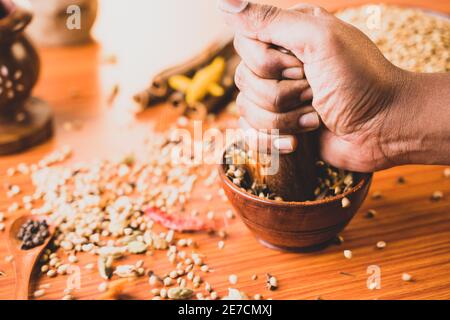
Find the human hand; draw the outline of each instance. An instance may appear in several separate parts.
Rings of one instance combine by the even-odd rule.
[[[393,129],[385,126],[388,118],[398,117],[397,106],[404,97],[398,94],[408,81],[407,73],[387,61],[378,49],[362,32],[319,7],[303,4],[287,10],[235,0],[220,0],[219,5],[227,22],[236,31],[235,46],[243,61],[236,72],[236,84],[241,91],[237,100],[242,126],[247,129],[279,129],[282,134],[279,138],[258,134],[259,139],[270,139],[283,154],[295,151],[296,142],[295,134],[320,128],[320,154],[323,160],[337,167],[354,171],[369,172],[386,168],[395,165],[389,156],[388,146],[391,135],[395,134]],[[290,51],[294,56],[278,51],[274,45]]]

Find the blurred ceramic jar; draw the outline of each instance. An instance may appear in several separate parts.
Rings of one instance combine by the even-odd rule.
[[[26,26],[30,23],[32,16],[30,9],[22,6],[19,1],[7,0],[0,0],[0,121],[5,120],[9,117],[12,117],[23,108],[25,102],[29,97],[34,86],[38,78],[39,70],[39,58],[36,51],[23,33]]]
[[[45,46],[54,46],[75,45],[85,43],[91,41],[91,30],[97,16],[98,0],[29,0],[32,4],[34,15],[34,19],[29,28],[28,33],[37,44]]]

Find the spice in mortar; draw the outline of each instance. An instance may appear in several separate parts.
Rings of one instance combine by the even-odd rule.
[[[236,145],[232,145],[227,151],[225,156],[226,164],[225,172],[227,176],[234,184],[250,194],[266,199],[278,201],[283,201],[283,199],[269,190],[268,186],[260,181],[254,181],[248,169],[248,165],[252,161],[250,153],[243,150]],[[317,172],[317,183],[315,187],[314,196],[310,201],[320,200],[339,195],[344,193],[351,189],[354,185],[354,178],[351,172],[335,168],[323,161],[319,160],[316,162]]]
[[[20,227],[17,237],[22,241],[21,250],[28,250],[34,248],[43,244],[46,238],[50,236],[48,224],[45,220],[41,221],[34,221],[30,219]]]

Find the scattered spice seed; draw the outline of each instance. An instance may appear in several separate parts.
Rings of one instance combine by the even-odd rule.
[[[15,175],[16,173],[16,169],[12,167],[11,167],[7,169],[6,173],[8,177],[11,177]]]
[[[43,289],[38,289],[40,290],[36,290],[33,295],[35,299],[36,298],[37,298],[41,297],[45,295],[45,290]]]
[[[378,200],[383,198],[383,193],[382,195],[381,191],[376,191],[372,193],[371,198],[374,200]]]
[[[262,295],[260,294],[255,294],[254,296],[254,300],[262,300]]]
[[[278,287],[278,283],[277,278],[269,274],[267,274],[266,277],[266,284],[268,289],[272,291],[276,290]]]
[[[108,289],[108,284],[107,282],[103,282],[99,284],[98,289],[99,292],[106,292]]]
[[[432,194],[431,199],[431,200],[436,202],[442,200],[444,196],[443,192],[441,191],[436,191]]]
[[[177,271],[175,270],[174,270],[170,272],[169,275],[170,278],[175,279],[179,277],[177,276],[179,276]]]
[[[132,278],[139,274],[138,273],[136,267],[133,265],[120,265],[116,267],[113,273],[114,274],[121,278]]]
[[[218,295],[217,292],[213,291],[210,293],[210,296],[211,300],[216,300],[218,299]]]
[[[197,293],[196,296],[197,300],[204,300],[204,297],[202,293]]]
[[[55,277],[57,273],[56,274],[56,270],[52,269],[51,269],[45,274],[50,278],[51,278]]]
[[[13,261],[14,257],[11,255],[7,255],[7,257],[6,255],[4,259],[5,261],[5,262],[9,263]]]
[[[449,59],[447,54],[450,43],[448,36],[450,29],[450,23],[443,17],[431,14],[428,12],[414,8],[407,8],[400,6],[377,4],[376,6],[377,16],[382,17],[382,22],[375,27],[367,21],[368,12],[373,9],[372,4],[349,8],[339,11],[336,15],[343,20],[355,26],[365,33],[379,48],[380,50],[389,61],[400,68],[413,72],[446,72],[450,71]]]
[[[402,176],[401,176],[397,178],[397,183],[400,184],[404,184],[406,183],[406,179]]]
[[[0,277],[6,276],[6,273],[4,271],[0,270]]]
[[[385,241],[379,241],[378,243],[377,241],[376,247],[379,249],[384,249],[386,246],[387,245]]]
[[[450,178],[450,168],[445,168],[443,173],[445,178]]]
[[[407,273],[403,273],[402,275],[402,279],[403,281],[408,282],[412,281],[412,277],[411,275]]]
[[[67,160],[72,152],[69,146],[47,156],[37,164],[22,164],[17,167],[18,173],[30,175],[36,190],[34,194],[23,197],[23,203],[33,203],[32,214],[47,216],[59,231],[51,244],[57,249],[62,249],[69,263],[77,263],[78,252],[87,252],[100,258],[106,263],[131,252],[139,252],[140,250],[128,250],[137,242],[146,246],[151,254],[156,250],[165,250],[169,252],[168,259],[175,264],[182,263],[177,270],[177,285],[181,288],[186,288],[185,274],[192,271],[194,267],[204,271],[209,268],[203,264],[204,257],[197,253],[188,256],[191,262],[187,264],[188,253],[179,251],[184,246],[194,249],[196,245],[192,239],[179,240],[174,238],[174,230],[180,220],[176,210],[189,199],[193,182],[201,176],[196,167],[170,166],[170,159],[164,158],[162,154],[169,154],[175,144],[162,136],[157,136],[155,146],[151,145],[151,150],[155,151],[159,148],[160,152],[151,152],[158,155],[141,164],[136,160],[124,162],[122,160],[87,163],[77,163],[72,166],[51,166]],[[45,251],[43,255],[41,271],[49,277],[67,273],[68,264],[51,251]],[[170,230],[161,234],[152,230],[154,216],[144,210],[148,204],[158,210],[163,210],[166,216],[173,216]],[[134,265],[123,267],[124,273],[117,274],[121,267],[116,268],[116,275],[133,277],[146,273],[139,262]],[[212,225],[206,221],[200,224],[189,221],[191,230],[204,230]],[[171,195],[164,197],[162,187],[172,190],[176,190],[173,203],[169,203]],[[192,274],[193,285],[198,289],[202,281],[200,276]],[[96,263],[90,263],[83,266],[89,270],[96,268]],[[218,232],[222,239],[226,237],[225,229]],[[23,205],[16,202],[14,211]],[[209,298],[213,299],[217,294],[212,291]],[[167,290],[162,293],[161,297],[167,297]],[[230,218],[234,216],[232,212],[225,215]],[[109,278],[109,270],[104,278]],[[205,283],[205,289],[211,285]],[[75,188],[67,188],[68,184]],[[161,150],[161,144],[166,144]]]
[[[235,285],[237,284],[238,280],[238,279],[237,275],[232,274],[231,276],[230,274],[228,281],[229,279],[230,284]]]
[[[377,213],[377,211],[372,209],[371,209],[367,211],[365,215],[365,218],[370,219],[372,219],[376,217]]]
[[[149,278],[149,282],[150,286],[154,286],[161,282],[161,280],[155,275],[151,275]]]
[[[151,290],[151,293],[155,296],[159,296],[160,294],[160,289],[156,288],[155,288]]]
[[[248,298],[248,297],[245,293],[233,288],[229,288],[228,291],[228,295],[223,298],[223,300],[247,300]]]
[[[226,231],[227,230],[222,230],[224,229],[220,230],[219,229],[218,235],[220,238],[225,239],[226,239],[228,235]]]
[[[196,275],[197,276],[194,276],[193,280],[192,280],[195,286],[196,284],[199,285],[202,281],[200,277],[201,276]]]
[[[209,270],[209,266],[205,264],[206,265],[202,265],[200,269],[202,272],[208,272]]]
[[[163,282],[164,286],[168,287],[172,285],[173,285],[173,283],[172,278],[168,277],[164,278]]]
[[[50,283],[45,283],[47,284],[41,284],[39,287],[39,289],[48,289],[52,286],[51,285]]]
[[[168,299],[169,298],[175,300],[185,300],[190,299],[193,295],[193,290],[188,288],[174,287],[175,288],[170,288],[167,292]]]
[[[258,278],[257,274],[253,274],[251,278],[252,280],[256,281]]]
[[[142,254],[146,252],[147,250],[147,246],[144,242],[138,241],[131,241],[133,242],[129,242],[127,246],[128,250],[131,254]]]
[[[228,209],[225,213],[226,218],[229,219],[234,219],[235,217],[235,216],[234,212],[230,209],[229,211]]]
[[[111,256],[103,257],[105,256],[100,256],[98,259],[98,270],[100,277],[106,280],[110,279],[112,277],[113,271],[112,265],[113,261],[113,257]]]
[[[352,259],[353,255],[352,251],[350,250],[344,250],[344,257],[347,259]]]
[[[89,263],[84,266],[84,267],[86,270],[90,270],[94,269],[95,266],[94,263]]]
[[[225,242],[224,241],[219,241],[218,244],[219,251],[220,250],[224,249],[225,245]]]

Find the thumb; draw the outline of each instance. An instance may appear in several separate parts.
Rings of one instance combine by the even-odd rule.
[[[237,0],[218,0],[218,6],[224,17],[226,22],[235,32],[240,34],[245,37],[282,47],[293,52],[302,60],[305,52],[313,52],[322,34],[318,16],[324,14],[324,10],[318,7],[311,8],[310,6],[305,10],[286,10],[276,7],[268,5],[255,4],[247,1]]]

